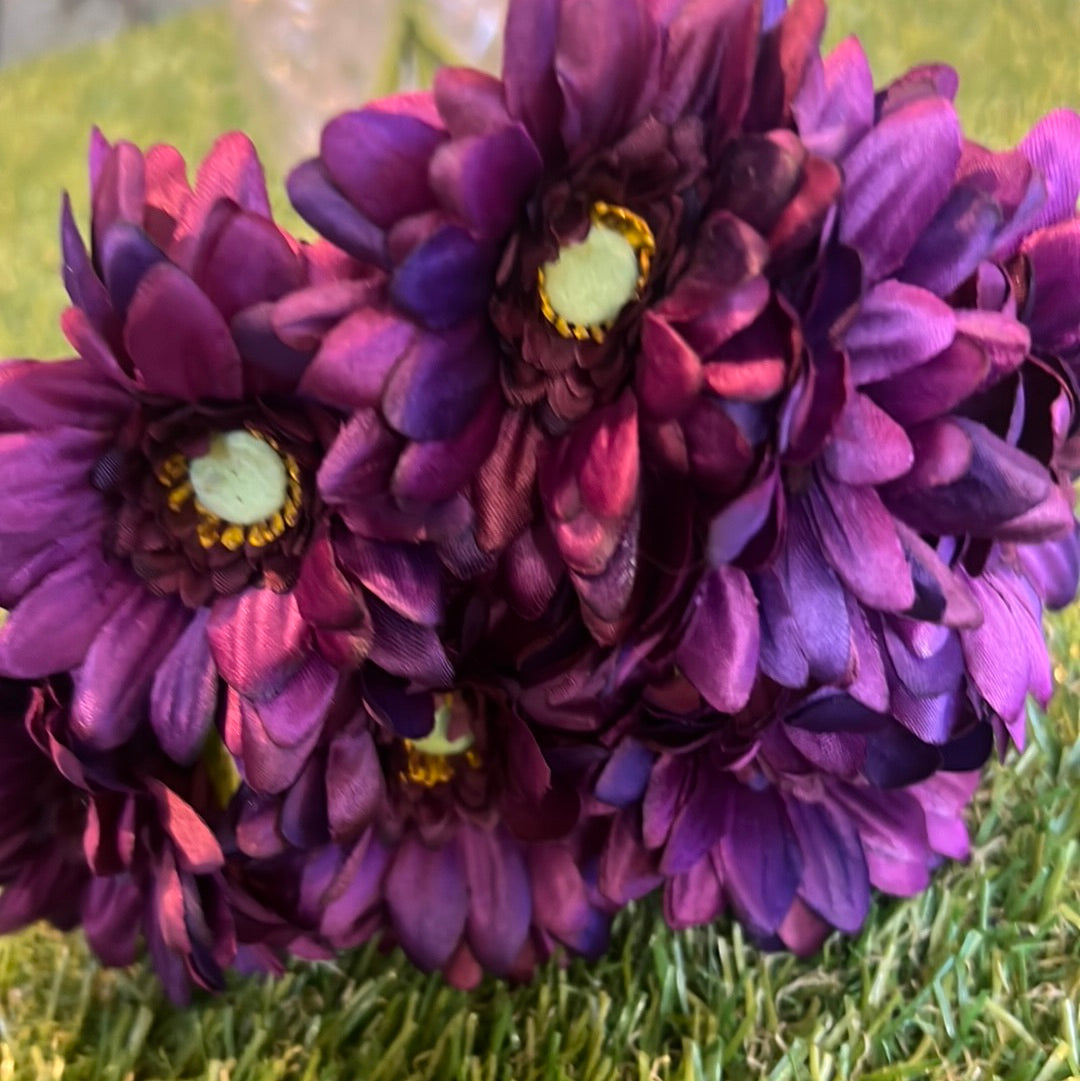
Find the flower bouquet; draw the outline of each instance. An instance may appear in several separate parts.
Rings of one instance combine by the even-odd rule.
[[[431,91],[386,98],[331,120],[317,156],[290,173],[289,196],[320,239],[299,241],[274,224],[256,151],[242,134],[222,137],[191,181],[176,150],[91,139],[91,222],[84,240],[65,202],[61,223],[69,360],[0,366],[0,602],[11,611],[0,633],[0,674],[8,736],[0,763],[0,801],[10,828],[0,849],[0,930],[41,918],[84,931],[105,964],[129,964],[143,941],[170,994],[222,986],[226,969],[273,970],[288,956],[324,959],[376,936],[463,988],[490,974],[521,979],[551,954],[599,955],[616,911],[655,891],[673,928],[708,923],[730,911],[760,945],[811,954],[832,930],[858,931],[875,890],[907,897],[969,848],[964,813],[986,758],[1023,742],[1028,695],[1045,704],[1052,686],[1040,615],[1073,599],[1080,569],[1073,506],[1080,340],[1080,116],[1051,113],[1013,150],[993,152],[964,138],[953,105],[957,76],[942,65],[915,69],[878,91],[856,40],[822,58],[823,0],[512,0],[502,79],[465,69],[441,70]]]

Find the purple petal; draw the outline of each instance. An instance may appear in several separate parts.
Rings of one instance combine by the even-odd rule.
[[[436,72],[433,88],[434,101],[439,115],[453,139],[487,135],[502,130],[513,123],[506,105],[503,82],[492,75],[470,68],[453,68],[445,67]]]
[[[757,673],[760,633],[756,598],[747,576],[733,567],[721,567],[710,573],[695,598],[689,626],[676,653],[676,661],[682,671],[712,706],[722,713],[736,713],[747,704]]]
[[[374,107],[338,115],[323,128],[320,155],[329,175],[350,202],[370,221],[385,229],[401,219],[429,208],[434,202],[428,179],[428,168],[433,154],[446,137],[444,133],[417,117]]]
[[[937,97],[914,101],[888,114],[845,160],[845,192],[840,221],[840,238],[859,250],[868,280],[878,281],[901,265],[925,227],[931,222],[948,195],[961,151],[959,124],[952,104]]]
[[[490,297],[495,263],[493,252],[458,226],[448,225],[440,228],[416,247],[396,269],[391,284],[391,297],[398,306],[429,328],[436,330],[447,328],[469,317],[485,312]]]
[[[330,744],[326,766],[327,808],[331,833],[338,844],[353,840],[371,822],[382,807],[386,792],[382,768],[375,745],[369,733],[362,731],[341,732]]]
[[[731,828],[734,802],[738,785],[724,774],[705,777],[699,773],[685,802],[674,819],[661,861],[660,870],[665,876],[689,871]]]
[[[956,318],[952,308],[926,290],[889,279],[870,290],[864,299],[856,321],[846,335],[844,344],[849,351],[853,381],[857,385],[879,381],[920,365],[937,355],[952,342],[956,331]]]
[[[107,563],[100,552],[88,550],[53,571],[20,600],[0,630],[0,673],[12,678],[37,679],[58,671],[70,670],[81,664],[102,627],[133,590],[142,590],[126,575],[116,575],[116,568]]]
[[[892,518],[874,489],[832,483],[823,474],[808,492],[808,506],[815,531],[827,560],[840,579],[868,607],[884,611],[904,612],[914,604],[915,596],[910,570]]]
[[[437,632],[431,627],[418,625],[402,616],[373,596],[368,603],[375,632],[369,658],[390,674],[417,681],[419,685],[429,688],[443,688],[451,685],[453,680],[453,668]]]
[[[388,376],[398,362],[406,356],[415,339],[415,329],[405,320],[390,312],[366,306],[349,316],[328,334],[300,381],[298,392],[349,410],[378,403]]]
[[[366,589],[407,619],[430,626],[438,625],[442,616],[442,597],[438,561],[431,547],[370,541],[351,534],[338,545],[338,556],[343,566],[359,580]]]
[[[34,361],[8,361],[0,364],[0,430],[67,428],[109,431],[116,431],[132,408],[131,398],[119,386],[103,378],[93,364],[80,358],[46,363]]]
[[[1030,236],[1025,240],[1022,249],[1031,265],[1032,292],[1025,320],[1031,328],[1032,337],[1038,348],[1059,354],[1073,351],[1080,343],[1080,292],[1077,288],[1077,267],[1080,263],[1080,223],[1073,219]]]
[[[868,870],[858,834],[848,819],[838,814],[825,804],[811,804],[792,799],[787,801],[787,812],[801,851],[803,871],[798,893],[808,905],[835,927],[853,935],[860,928],[869,910],[870,898]]]
[[[322,728],[338,686],[338,674],[330,664],[314,654],[279,691],[271,697],[251,703],[253,710],[257,712],[267,735],[280,747],[290,749],[306,746]]]
[[[924,289],[938,296],[949,296],[976,271],[980,263],[990,252],[1002,223],[1002,213],[996,202],[986,194],[966,187],[957,187],[950,194],[944,205],[920,236],[909,253],[899,276],[906,282]]]
[[[1040,213],[1026,225],[1029,232],[1075,216],[1078,195],[1080,195],[1080,116],[1071,110],[1057,109],[1041,119],[1019,145],[1019,149],[1042,173],[1046,181],[1047,199]]]
[[[101,336],[111,339],[116,319],[108,294],[96,272],[74,220],[69,197],[65,194],[63,198],[61,217],[61,243],[63,258],[62,268],[64,284],[72,303],[83,311],[91,324]]]
[[[563,142],[578,160],[590,151],[606,146],[626,132],[645,112],[654,95],[658,79],[659,50],[655,40],[656,28],[643,0],[595,0],[591,3],[562,4],[559,14],[555,69],[564,104],[560,127]]]
[[[597,780],[594,791],[595,797],[612,806],[624,807],[636,802],[644,796],[651,776],[654,756],[649,750],[632,738],[624,738],[615,748]]]
[[[149,270],[165,260],[165,255],[147,236],[140,227],[119,222],[104,233],[99,257],[103,270],[103,274],[113,309],[121,319],[125,318],[138,286]]]
[[[493,346],[479,325],[468,325],[440,335],[426,334],[418,336],[390,374],[381,401],[383,415],[398,432],[411,439],[422,441],[445,440],[459,433],[481,406],[497,372],[497,360]]]
[[[207,633],[209,611],[204,609],[194,613],[187,626],[154,675],[150,703],[150,721],[160,745],[168,756],[182,765],[191,765],[198,758],[213,721],[217,703],[217,673],[211,658]]]
[[[437,970],[450,959],[465,930],[469,907],[466,879],[456,847],[448,844],[434,849],[411,837],[402,842],[386,880],[386,898],[396,934],[409,958],[424,970]]]
[[[729,823],[720,840],[725,886],[737,908],[756,929],[770,934],[778,928],[790,908],[801,880],[804,863],[797,839],[780,794],[771,788],[758,791],[739,785],[733,792]]]
[[[522,125],[512,125],[491,133],[458,139],[446,144],[434,155],[431,165],[431,184],[445,207],[452,210],[474,234],[487,237],[501,237],[515,224],[523,211],[525,202],[542,172],[543,164],[534,144]]]
[[[238,399],[243,393],[242,368],[239,355],[224,319],[203,292],[182,272],[171,264],[161,264],[148,271],[138,286],[128,314],[125,333],[125,345],[133,361],[140,387],[151,393],[190,402],[206,399]]]
[[[505,832],[468,827],[457,835],[469,892],[469,910],[467,922],[468,941],[477,959],[488,969],[497,974],[506,974],[511,970],[526,941],[531,921],[532,909],[529,879],[520,849]]]
[[[853,145],[868,133],[874,121],[874,87],[869,62],[857,38],[851,37],[841,42],[819,67],[812,66],[804,83],[793,103],[793,110],[801,137],[811,152],[832,160],[840,160]]]
[[[190,612],[175,599],[158,597],[136,588],[102,626],[89,649],[77,676],[70,725],[77,738],[98,749],[112,749],[127,741],[146,720],[149,710],[149,694],[155,673],[165,660],[190,620]]]
[[[389,266],[386,233],[358,211],[335,186],[321,160],[315,159],[303,163],[292,170],[287,179],[287,190],[291,202],[298,212],[319,234],[356,258],[381,267]]]
[[[516,118],[522,121],[541,150],[548,150],[556,136],[562,110],[559,87],[556,81],[554,62],[559,24],[560,0],[537,0],[533,3],[511,5],[508,12],[504,36],[503,80],[508,110]]]

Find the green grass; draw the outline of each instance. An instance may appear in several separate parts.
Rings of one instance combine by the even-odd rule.
[[[1059,1081],[1080,1077],[1080,618],[1075,611],[1051,623],[1060,689],[1048,717],[1033,715],[1030,749],[991,774],[972,814],[976,850],[968,865],[947,867],[925,895],[909,902],[877,901],[865,932],[854,940],[833,939],[810,961],[759,954],[730,926],[676,935],[662,929],[654,907],[641,906],[620,920],[610,957],[596,966],[549,967],[530,985],[512,989],[494,981],[467,995],[413,972],[399,955],[364,950],[333,965],[297,964],[278,981],[236,981],[224,996],[178,1011],[166,1004],[148,970],[101,971],[79,938],[36,928],[0,943],[0,1079],[261,1081],[274,1078],[391,1081],[714,1081],[719,1078],[862,1079],[948,1078]],[[55,221],[59,189],[70,187],[80,214],[86,206],[83,154],[90,123],[140,142],[168,140],[197,157],[220,129],[242,123],[247,115],[224,18],[212,10],[108,44],[0,74],[0,354],[51,355],[63,350],[54,322],[61,307]],[[1037,114],[1057,104],[1080,106],[1075,49],[1080,38],[1080,5],[1074,0],[975,3],[968,0],[836,0],[830,39],[856,30],[872,52],[879,81],[918,59],[950,59],[963,73],[961,107],[973,135],[997,146],[1014,141]]]

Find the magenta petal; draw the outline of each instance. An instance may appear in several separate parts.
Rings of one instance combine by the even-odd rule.
[[[207,399],[237,399],[243,394],[242,368],[239,355],[224,319],[207,297],[184,273],[171,264],[158,264],[146,274],[137,289],[128,314],[124,342],[134,364],[140,386],[150,393],[191,402]]]
[[[642,328],[641,355],[636,366],[636,391],[644,411],[660,419],[676,418],[689,406],[702,384],[701,362],[695,350],[690,347],[669,324],[650,311],[646,312]]]
[[[190,253],[190,243],[201,233],[208,216],[220,200],[229,200],[238,205],[242,210],[267,219],[271,217],[271,208],[264,174],[254,145],[246,135],[240,132],[231,132],[219,137],[199,167],[193,190],[193,197],[185,203],[183,217],[178,223],[176,233],[177,245],[184,254]],[[190,264],[177,259],[190,270]]]
[[[400,447],[400,439],[390,433],[375,410],[363,409],[356,412],[340,430],[319,468],[318,485],[321,497],[332,505],[359,504],[385,491],[390,476],[396,464]]]
[[[278,299],[305,284],[303,262],[285,235],[268,218],[239,212],[226,204],[208,223],[208,232],[203,236],[194,256],[192,278],[227,320],[242,310],[262,301]]]
[[[433,88],[434,99],[439,115],[453,139],[490,134],[513,124],[506,105],[503,83],[496,77],[475,69],[445,67],[436,72]]]
[[[845,191],[840,218],[840,238],[859,250],[868,280],[877,281],[898,268],[948,195],[961,152],[959,124],[953,106],[942,98],[919,99],[887,115],[844,161]]]
[[[134,963],[138,955],[138,940],[145,902],[140,890],[126,875],[92,879],[82,897],[82,927],[88,943],[94,953],[104,964],[115,967],[123,967]]]
[[[327,808],[331,833],[336,843],[343,843],[356,837],[377,815],[386,796],[385,782],[377,750],[370,734],[365,731],[339,733],[330,744],[326,766]]]
[[[402,503],[440,503],[451,499],[465,487],[491,451],[498,435],[503,407],[501,395],[493,384],[488,388],[484,402],[460,431],[448,439],[410,444],[400,457],[392,481],[392,493]]]
[[[312,655],[304,666],[272,697],[252,703],[252,708],[257,711],[267,734],[279,747],[291,749],[309,744],[314,734],[320,731],[338,687],[338,674],[330,664],[317,655]]]
[[[396,934],[411,960],[425,970],[438,969],[450,959],[464,932],[469,908],[467,885],[456,847],[449,844],[433,849],[410,837],[402,842],[386,880],[386,898]]]
[[[240,693],[251,698],[267,697],[277,693],[303,667],[309,652],[309,630],[299,611],[294,594],[278,594],[268,589],[252,588],[235,597],[218,601],[213,608],[207,632],[215,663],[223,678]]]
[[[908,793],[900,791],[883,792],[872,788],[852,788],[845,786],[837,788],[835,798],[840,810],[849,814],[859,832],[872,885],[889,893],[901,896],[911,896],[925,889],[928,884],[931,858],[924,815],[918,801]]]
[[[148,715],[148,697],[154,675],[184,630],[190,618],[188,610],[176,600],[156,597],[142,589],[134,589],[103,625],[94,640],[78,673],[70,724],[76,736],[95,748],[110,749],[119,746],[133,736]]]
[[[1080,116],[1071,110],[1057,109],[1042,118],[1020,144],[1019,149],[1041,172],[1046,181],[1047,199],[1040,212],[1026,227],[1031,231],[1075,216],[1077,199],[1080,194]]]
[[[365,306],[341,322],[328,334],[299,382],[299,392],[345,409],[353,409],[378,404],[387,377],[399,360],[406,355],[415,338],[415,329],[405,320],[390,312]]]
[[[428,165],[433,154],[446,135],[416,116],[383,111],[379,106],[343,114],[330,121],[322,131],[321,156],[329,175],[349,200],[363,215],[382,228],[388,228],[400,219],[429,208],[434,201],[428,181]]]
[[[477,959],[488,969],[497,974],[505,974],[511,970],[526,940],[531,922],[532,910],[529,879],[520,848],[505,832],[469,827],[458,833],[458,843],[469,892],[469,911],[467,921],[468,941]]]
[[[825,556],[841,580],[868,607],[884,611],[903,612],[913,605],[915,596],[911,573],[892,518],[874,489],[833,483],[822,476],[809,492],[809,505],[812,519]]]
[[[555,69],[564,104],[560,127],[563,141],[577,159],[616,140],[644,115],[655,93],[659,73],[655,23],[644,0],[593,0],[589,3],[562,4],[559,11]]]
[[[865,395],[854,394],[841,414],[833,434],[833,440],[826,447],[823,461],[833,478],[850,485],[877,485],[904,475],[914,464],[914,452],[904,429]]]
[[[694,600],[690,624],[676,652],[676,661],[682,671],[713,707],[722,713],[736,713],[746,705],[756,677],[760,639],[760,628],[756,598],[747,576],[736,568],[720,567],[709,574]]]
[[[150,721],[160,745],[168,756],[182,765],[192,765],[200,754],[213,720],[217,702],[217,673],[211,658],[207,633],[209,610],[203,609],[194,613],[189,623],[154,675],[151,694]]]
[[[126,574],[118,576],[99,552],[90,550],[62,565],[45,578],[20,600],[0,630],[0,673],[12,678],[37,679],[58,671],[73,669],[81,664],[102,627],[133,590],[142,590]]]
[[[668,926],[675,930],[681,930],[709,923],[716,919],[724,909],[725,901],[721,880],[712,861],[703,858],[683,873],[673,876],[666,882],[664,894],[664,916]]]
[[[101,374],[89,361],[80,358],[46,363],[35,361],[8,361],[0,364],[0,430],[67,428],[108,431],[116,431],[132,408],[131,399],[120,386],[102,378]]]
[[[442,596],[438,561],[430,546],[408,545],[366,540],[353,534],[339,544],[338,555],[344,567],[360,581],[366,589],[410,621],[434,627],[442,619]]]
[[[224,866],[224,856],[220,846],[209,827],[190,804],[181,799],[179,795],[155,779],[148,779],[148,786],[157,803],[160,822],[175,849],[179,866],[182,871],[193,874],[208,874]]]
[[[560,0],[536,0],[532,3],[511,5],[508,12],[504,37],[503,80],[508,110],[516,118],[522,121],[541,150],[548,150],[556,136],[562,109],[554,68],[554,61],[559,23]]]
[[[543,164],[534,144],[522,125],[510,125],[494,132],[457,139],[442,146],[432,158],[430,180],[444,207],[453,211],[472,232],[479,236],[500,237],[514,225],[523,211],[525,202],[542,171]]]

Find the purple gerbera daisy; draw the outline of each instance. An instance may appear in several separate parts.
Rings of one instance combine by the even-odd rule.
[[[350,948],[378,933],[399,944],[418,967],[442,971],[458,986],[472,986],[485,971],[521,977],[559,946],[594,956],[606,947],[610,906],[595,890],[596,868],[606,829],[602,818],[593,830],[581,819],[579,793],[555,777],[530,729],[497,697],[466,685],[438,693],[414,693],[370,665],[362,672],[327,736],[293,786],[276,798],[241,789],[234,804],[237,863],[256,898],[264,896],[279,909],[287,896],[291,921],[334,949]]]
[[[346,415],[338,402],[296,393],[311,352],[291,347],[276,330],[285,296],[295,297],[294,310],[327,277],[352,295],[366,288],[362,272],[328,245],[300,246],[272,223],[260,165],[246,137],[220,139],[190,188],[177,151],[158,146],[145,153],[95,136],[91,153],[92,249],[88,255],[65,203],[62,227],[65,281],[74,304],[62,321],[78,358],[50,364],[11,360],[0,368],[0,455],[6,480],[0,499],[0,601],[12,610],[0,636],[0,670],[12,677],[36,679],[57,671],[73,671],[72,731],[86,747],[108,751],[135,737],[147,717],[162,746],[181,764],[196,759],[219,706],[219,674],[228,682],[244,721],[240,766],[254,785],[284,787],[298,775],[337,687],[339,670],[361,663],[378,631],[381,643],[413,635],[399,660],[404,672],[421,665],[412,646],[426,640],[418,603],[406,582],[424,577],[405,552],[384,553],[375,542],[340,549],[341,528],[318,494],[316,477]],[[381,589],[388,560],[395,566],[394,582]],[[384,646],[381,659],[393,669],[394,648]],[[423,656],[442,673],[449,663]]]

